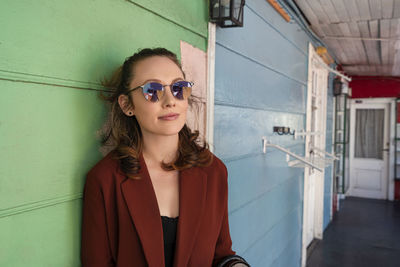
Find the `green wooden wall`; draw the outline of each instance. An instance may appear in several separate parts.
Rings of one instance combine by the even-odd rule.
[[[139,48],[163,46],[179,54],[180,39],[205,51],[207,46],[207,1],[167,0],[107,0],[65,1],[43,0],[38,1],[18,0],[2,0],[0,4],[0,217],[0,266],[63,267],[80,266],[80,239],[82,191],[86,173],[101,156],[95,134],[101,126],[107,112],[98,96],[100,88],[99,81]]]

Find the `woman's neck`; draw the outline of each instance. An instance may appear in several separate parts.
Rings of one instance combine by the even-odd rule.
[[[162,166],[160,164],[163,162],[168,163],[174,161],[177,155],[179,138],[179,134],[166,136],[158,135],[150,133],[145,133],[147,134],[143,134],[143,156],[146,161],[146,164]]]

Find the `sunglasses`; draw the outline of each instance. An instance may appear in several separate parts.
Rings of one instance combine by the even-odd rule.
[[[140,86],[130,89],[127,94],[137,89],[141,88],[144,96],[146,100],[152,102],[156,102],[160,100],[164,96],[165,92],[165,86],[169,86],[172,94],[176,99],[181,100],[187,99],[190,95],[192,90],[193,82],[183,81],[179,81],[169,85],[163,85],[159,83],[155,82],[150,82]]]

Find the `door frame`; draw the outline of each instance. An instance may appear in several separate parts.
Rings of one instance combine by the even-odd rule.
[[[208,35],[207,58],[207,77],[206,106],[206,140],[209,143],[209,151],[214,152],[214,114],[215,82],[215,58],[216,36],[216,24],[209,22],[208,25]]]
[[[313,237],[319,239],[323,239],[323,223],[324,201],[324,190],[325,168],[322,173],[318,173],[315,181],[314,216],[314,226]],[[308,244],[307,243],[308,215],[310,202],[308,198],[308,188],[310,183],[309,178],[309,167],[305,167],[304,172],[303,197],[303,216],[302,239],[302,256],[301,265],[302,267],[306,266]],[[311,122],[312,112],[311,108],[312,86],[312,82],[313,68],[318,69],[313,61],[315,57],[319,57],[311,43],[309,43],[308,66],[307,94],[306,113],[306,132],[310,131],[311,127]],[[321,94],[321,107],[323,115],[320,119],[322,124],[322,128],[321,141],[322,145],[320,148],[324,150],[326,149],[326,121],[327,101],[329,70],[328,72],[329,67],[325,65],[320,69],[324,69],[326,73],[326,78],[323,80],[326,81],[326,89]],[[305,142],[305,154],[306,156],[309,150],[310,135],[306,135]],[[324,64],[319,60],[319,64]]]
[[[331,153],[334,154],[335,154],[335,134],[336,118],[335,113],[336,115],[336,97],[333,97],[332,116],[332,134],[331,139],[332,137]],[[333,204],[334,198],[334,194],[336,194],[333,189],[334,185],[335,173],[334,165],[332,165],[331,169],[331,173],[330,196],[331,194],[330,201],[330,222],[333,218],[334,213]],[[337,195],[335,198],[336,201],[337,197]]]
[[[396,98],[358,98],[356,99],[350,99],[350,112],[354,112],[353,111],[356,101],[361,100],[363,104],[388,104],[388,112],[389,116],[388,120],[389,124],[388,134],[389,150],[387,178],[386,185],[386,195],[388,200],[393,201],[394,199],[394,182],[395,184],[394,175],[394,170],[395,164],[394,160],[395,146],[394,140],[395,136],[396,116]],[[354,125],[354,121],[350,121],[350,127],[349,132],[350,136],[349,145],[349,169],[350,185],[349,189],[351,188],[352,179],[351,174],[352,172],[351,167],[352,169],[351,155],[354,155]],[[349,190],[346,192],[346,196],[350,194]]]

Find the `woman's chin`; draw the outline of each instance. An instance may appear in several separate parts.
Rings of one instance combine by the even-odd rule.
[[[183,126],[181,127],[163,127],[160,129],[156,129],[158,130],[153,131],[153,134],[156,134],[162,136],[171,136],[178,135],[180,131],[183,127]]]

